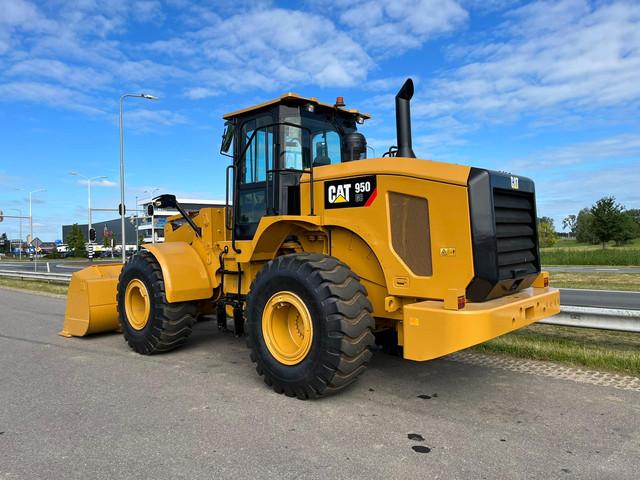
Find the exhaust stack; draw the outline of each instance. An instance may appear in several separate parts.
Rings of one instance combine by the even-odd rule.
[[[410,101],[414,92],[414,87],[412,79],[408,78],[400,89],[395,98],[397,137],[397,142],[398,150],[395,156],[400,157],[417,158],[412,148],[411,122],[410,113]]]

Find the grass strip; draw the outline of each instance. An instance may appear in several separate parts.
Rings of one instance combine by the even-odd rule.
[[[640,291],[640,274],[626,273],[603,273],[599,272],[591,273],[567,272],[554,272],[550,272],[550,278],[551,286],[558,288],[576,288],[606,290]]]
[[[517,331],[494,339],[472,348],[485,352],[505,354],[520,358],[551,361],[570,365],[631,375],[640,376],[640,334],[554,326],[550,325],[535,324]]]
[[[636,248],[610,247],[606,249],[593,249],[553,248],[541,249],[541,262],[545,265],[598,265],[629,266],[640,265],[640,249]]]
[[[51,283],[45,281],[12,279],[13,278],[0,278],[0,287],[6,287],[16,289],[26,290],[44,293],[66,295],[68,289],[68,285]]]

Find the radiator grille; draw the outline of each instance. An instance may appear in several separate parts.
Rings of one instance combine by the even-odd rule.
[[[509,279],[537,272],[539,265],[535,219],[534,197],[532,193],[511,191],[495,188],[493,192],[494,200],[497,247],[497,254],[499,279]]]

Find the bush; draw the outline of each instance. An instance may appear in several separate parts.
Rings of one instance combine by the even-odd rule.
[[[557,239],[557,235],[555,231],[555,228],[553,219],[549,217],[538,218],[538,229],[539,245],[542,247],[551,247],[556,243]]]

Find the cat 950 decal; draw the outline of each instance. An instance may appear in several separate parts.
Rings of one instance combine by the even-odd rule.
[[[325,196],[325,209],[356,207],[367,207],[372,204],[377,195],[377,191],[376,176],[365,176],[346,179],[327,181],[324,188]]]

